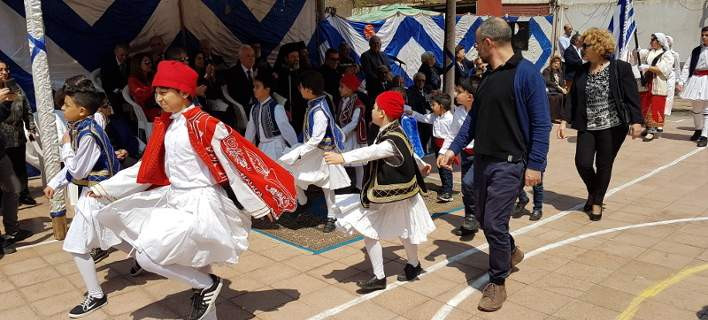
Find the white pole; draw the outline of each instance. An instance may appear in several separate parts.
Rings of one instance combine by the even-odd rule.
[[[44,165],[43,172],[47,179],[51,179],[60,171],[59,148],[53,105],[54,105],[50,83],[41,4],[41,0],[24,0],[28,38],[31,59],[33,80],[36,100],[36,105],[39,116],[38,124],[43,150]],[[56,190],[54,197],[50,200],[51,206],[50,213],[55,239],[64,240],[66,232],[66,210],[64,198],[64,189]]]

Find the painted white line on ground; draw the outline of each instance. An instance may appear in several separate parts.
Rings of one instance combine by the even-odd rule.
[[[631,225],[607,229],[580,235],[543,246],[530,252],[525,254],[525,259],[527,259],[553,249],[560,247],[588,238],[615,232],[631,229],[651,227],[679,223],[702,221],[708,221],[708,217],[696,217],[692,218],[677,219]],[[454,309],[458,305],[473,294],[481,291],[484,286],[489,282],[489,278],[488,273],[476,279],[468,286],[451,299],[442,307],[438,311],[430,320],[441,320],[446,318]]]
[[[676,120],[670,121],[673,123],[679,123],[688,119],[679,119],[681,120]]]
[[[320,313],[307,319],[309,320],[317,320],[326,318],[337,314],[351,307],[372,299],[386,292],[404,285],[406,282],[397,281],[387,286],[386,289],[377,291],[362,295],[345,303],[323,311]],[[610,190],[606,194],[606,198],[616,193],[640,182],[666,169],[671,167],[707,148],[697,148],[686,154],[667,164],[657,168],[646,174]],[[460,260],[475,253],[488,248],[488,244],[486,243],[476,248],[469,249],[426,268],[426,272],[420,276],[422,278],[429,274],[431,274],[447,265]],[[585,204],[578,204],[570,209],[560,212],[557,214],[521,228],[511,233],[513,236],[521,235],[548,223],[558,220],[567,215],[581,208]]]

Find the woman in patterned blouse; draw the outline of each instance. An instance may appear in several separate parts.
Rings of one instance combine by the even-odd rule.
[[[557,133],[559,138],[566,138],[566,121],[570,122],[572,127],[578,131],[575,160],[576,167],[588,191],[588,197],[584,209],[592,221],[600,220],[603,212],[603,200],[609,184],[614,160],[628,132],[635,138],[640,137],[642,119],[640,110],[638,89],[630,65],[623,61],[611,60],[615,46],[614,39],[608,31],[595,28],[591,28],[582,35],[584,57],[588,61],[575,75],[567,102],[568,103],[566,119],[560,123]]]

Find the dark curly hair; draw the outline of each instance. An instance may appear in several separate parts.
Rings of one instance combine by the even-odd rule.
[[[83,75],[77,75],[66,80],[62,89],[65,96],[69,96],[81,107],[86,108],[89,112],[91,114],[95,113],[102,104],[102,100],[92,81]]]

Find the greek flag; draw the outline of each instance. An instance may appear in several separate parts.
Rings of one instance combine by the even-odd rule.
[[[611,20],[608,28],[611,33],[613,33],[616,43],[615,58],[622,60],[627,61],[631,50],[628,47],[630,41],[636,30],[635,11],[632,4],[632,0],[618,0],[615,12]]]

